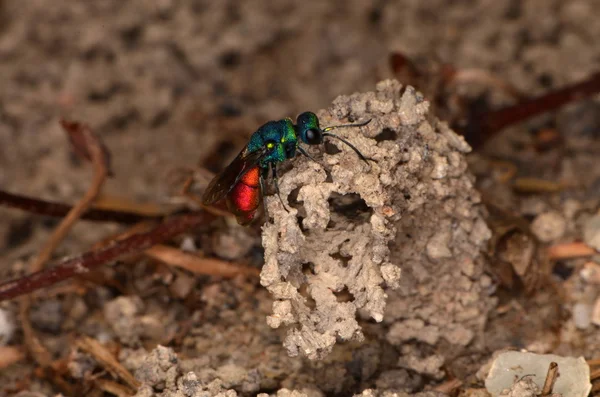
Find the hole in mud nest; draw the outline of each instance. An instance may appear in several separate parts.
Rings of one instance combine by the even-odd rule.
[[[359,195],[354,193],[343,195],[336,193],[332,193],[328,201],[332,211],[342,215],[348,219],[357,220],[368,221],[369,217],[372,215],[373,211]]]
[[[264,263],[264,247],[261,245],[253,245],[249,253],[246,255],[248,262],[249,265],[254,267],[261,268]]]
[[[337,146],[332,143],[328,141],[325,141],[324,144],[324,152],[330,155],[334,155],[338,153],[341,153],[341,151]]]
[[[300,204],[299,200],[298,202],[298,198],[299,192],[301,187],[295,187],[290,193],[287,198],[289,205],[295,208],[297,208]]]
[[[325,183],[333,183],[333,178],[330,172],[331,171],[326,170],[325,173],[326,171],[326,176]]]
[[[333,259],[338,260],[341,262],[342,267],[347,268],[348,266],[349,260],[352,259],[352,256],[347,256],[338,252],[330,255]]]
[[[349,291],[347,287],[345,287],[340,291],[336,292],[336,291],[333,292],[338,302],[342,303],[347,302],[349,302],[353,301],[354,297],[353,296]]]
[[[316,302],[309,293],[308,290],[308,284],[304,284],[300,286],[299,290],[298,290],[300,295],[305,298],[305,303],[308,308],[312,310],[316,308]]]
[[[303,224],[303,220],[306,218],[302,216],[297,216],[297,222],[302,233],[308,232],[307,231]]]
[[[302,273],[305,275],[315,275],[314,268],[314,263],[310,262],[306,262],[302,264]]]
[[[385,128],[382,132],[375,136],[374,139],[378,142],[396,140],[397,137],[397,133],[391,129],[387,128]]]

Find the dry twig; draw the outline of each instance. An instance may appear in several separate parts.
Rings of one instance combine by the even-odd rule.
[[[439,385],[434,388],[434,391],[443,393],[448,394],[450,394],[455,391],[463,385],[463,383],[461,380],[454,378],[456,379],[449,380]]]
[[[197,274],[219,276],[227,278],[231,278],[241,274],[250,274],[259,275],[258,269],[248,267],[244,267],[214,258],[203,258],[193,254],[184,252],[178,249],[163,245],[157,245],[143,252],[148,256],[173,266],[183,268]]]
[[[0,206],[18,209],[34,214],[55,217],[64,217],[71,211],[72,207],[63,203],[53,202],[16,194],[10,193],[0,190]],[[114,222],[128,224],[136,223],[145,220],[158,219],[159,217],[143,214],[138,211],[132,212],[110,209],[90,208],[81,215],[80,219],[89,221]]]
[[[566,104],[592,96],[600,92],[600,72],[595,73],[584,80],[568,86],[547,93],[535,98],[525,98],[512,86],[485,70],[471,69],[460,70],[451,65],[442,65],[432,70],[420,69],[412,60],[400,53],[392,53],[390,57],[390,65],[392,70],[400,80],[414,86],[418,89],[424,91],[432,103],[443,103],[446,109],[451,100],[443,91],[450,89],[452,85],[464,83],[482,83],[490,87],[501,90],[511,96],[519,99],[519,103],[496,110],[478,109],[478,102],[466,103],[464,107],[466,117],[458,119],[452,125],[453,129],[465,136],[470,145],[477,149],[506,127],[517,124],[535,116],[558,109]],[[449,119],[456,118],[456,114],[449,114],[445,117]],[[431,81],[438,83],[423,84]]]
[[[564,183],[551,181],[535,178],[526,178],[523,177],[515,179],[513,185],[513,189],[520,193],[535,194],[554,193],[563,190],[567,187]]]
[[[85,273],[101,265],[128,255],[140,253],[157,244],[161,243],[198,225],[206,223],[215,218],[210,214],[202,211],[171,217],[148,232],[136,234],[100,249],[89,251],[81,255],[63,260],[51,268],[0,284],[0,301],[10,299],[54,284],[80,274]]]
[[[108,350],[99,342],[97,340],[90,337],[84,336],[76,341],[76,346],[80,349],[91,355],[98,363],[114,376],[123,380],[132,390],[136,390],[141,385],[126,368],[122,366],[109,350]]]
[[[50,237],[35,260],[30,267],[31,272],[36,272],[41,270],[59,244],[66,236],[75,223],[86,210],[90,208],[92,204],[100,192],[105,180],[109,173],[109,166],[107,160],[107,155],[100,141],[87,126],[77,123],[62,121],[62,125],[71,137],[76,136],[81,137],[85,142],[86,155],[91,161],[94,168],[94,174],[92,183],[86,193],[68,213],[62,220]],[[81,151],[83,146],[82,142],[77,148]]]
[[[61,124],[72,140],[76,138],[77,142],[74,146],[78,152],[82,153],[91,160],[94,168],[94,174],[91,186],[82,198],[68,213],[56,228],[38,255],[30,265],[30,272],[35,273],[40,271],[58,246],[64,239],[74,224],[85,211],[89,209],[95,199],[98,195],[109,172],[108,155],[101,142],[88,127],[81,124],[62,121]],[[37,337],[29,319],[29,313],[32,302],[31,297],[26,297],[21,300],[20,305],[19,315],[23,330],[25,341],[25,346],[38,364],[45,368],[51,365],[51,355]]]
[[[544,384],[542,389],[541,396],[547,396],[551,394],[555,383],[559,375],[558,370],[558,364],[555,362],[551,362],[545,380]]]
[[[472,146],[479,147],[493,136],[506,127],[522,122],[532,117],[551,111],[555,110],[566,104],[589,97],[600,92],[600,73],[596,73],[582,81],[548,93],[535,98],[525,100],[513,105],[494,111],[490,111],[478,114],[474,113],[469,115],[470,118],[465,128],[458,128]]]
[[[556,244],[548,247],[547,251],[549,260],[555,260],[568,259],[580,257],[584,257],[594,255],[598,252],[595,249],[582,242],[574,242],[570,243],[566,243]]]

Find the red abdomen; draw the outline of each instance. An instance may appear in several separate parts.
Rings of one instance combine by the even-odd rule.
[[[239,224],[246,225],[253,221],[260,203],[261,196],[260,175],[260,168],[257,166],[245,173],[227,195],[227,204],[229,209],[236,217]]]

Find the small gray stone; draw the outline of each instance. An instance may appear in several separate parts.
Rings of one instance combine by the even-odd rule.
[[[583,236],[585,243],[597,250],[600,250],[600,215],[594,215],[585,222],[583,230]]]
[[[592,387],[590,380],[590,369],[584,358],[564,357],[553,355],[542,355],[526,352],[509,351],[499,355],[494,361],[485,382],[486,388],[494,397],[503,396],[529,396],[533,397],[537,394],[526,394],[525,389],[529,390],[534,393],[531,382],[541,387],[544,383],[550,363],[555,361],[558,365],[559,376],[554,385],[553,392],[562,394],[563,397],[587,397]],[[523,394],[508,394],[503,391],[518,388],[523,390]],[[515,382],[515,378],[522,380],[528,379],[525,383]]]
[[[564,235],[566,228],[566,220],[561,214],[555,211],[550,211],[538,215],[531,224],[531,230],[541,242],[548,243],[557,240]]]

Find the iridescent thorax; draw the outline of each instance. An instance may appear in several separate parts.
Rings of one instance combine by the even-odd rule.
[[[279,196],[279,190],[277,180],[277,164],[296,156],[297,152],[312,159],[308,154],[299,144],[316,145],[323,143],[324,137],[331,137],[341,141],[354,150],[362,160],[367,161],[365,157],[349,142],[338,136],[327,132],[333,129],[343,127],[353,127],[366,125],[370,120],[365,123],[337,126],[321,129],[316,115],[310,112],[306,112],[299,115],[294,126],[291,119],[287,118],[279,121],[270,121],[266,123],[253,133],[247,145],[233,161],[219,174],[210,182],[203,195],[202,200],[203,205],[209,206],[225,198],[229,209],[236,217],[239,223],[244,225],[253,221],[264,193],[264,181],[268,176],[269,168],[272,172],[273,182]]]
[[[295,157],[298,141],[295,129],[291,119],[287,118],[282,120],[268,122],[259,128],[251,137],[247,147],[250,152],[266,148],[269,152],[260,160],[260,166],[264,168],[270,163],[277,163]]]

